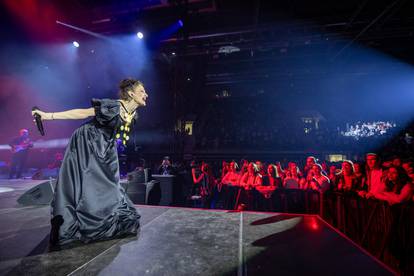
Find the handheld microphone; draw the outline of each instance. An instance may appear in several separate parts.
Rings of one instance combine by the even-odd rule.
[[[35,113],[33,116],[34,116],[37,128],[38,128],[38,130],[43,137],[45,134],[42,121],[40,115]],[[35,106],[32,109],[32,111],[39,110],[39,108]]]

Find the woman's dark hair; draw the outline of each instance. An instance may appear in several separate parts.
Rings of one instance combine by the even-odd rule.
[[[134,87],[139,85],[143,86],[143,83],[140,81],[136,80],[132,78],[128,78],[120,81],[119,86],[119,95],[120,99],[125,100],[130,100],[130,95],[129,97],[128,91],[132,90]]]
[[[386,191],[389,192],[393,192],[397,194],[400,194],[401,191],[404,186],[405,185],[406,185],[409,179],[408,175],[406,173],[402,168],[394,166],[392,166],[388,169],[394,169],[396,170],[398,174],[398,178],[396,182],[397,183],[393,183],[387,179],[385,185],[386,183]]]
[[[268,168],[271,166],[273,168],[274,172],[272,176],[274,178],[279,178],[279,176],[280,178],[279,173],[277,169],[276,165],[272,164],[270,164],[269,163]]]

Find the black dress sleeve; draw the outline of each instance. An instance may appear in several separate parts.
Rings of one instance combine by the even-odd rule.
[[[116,119],[117,121],[117,116],[119,115],[120,109],[120,104],[117,100],[107,99],[95,99],[95,98],[91,100],[92,107],[95,109],[95,117],[99,124],[106,126],[111,126]]]

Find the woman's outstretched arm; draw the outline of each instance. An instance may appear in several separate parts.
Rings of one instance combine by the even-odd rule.
[[[32,111],[32,115],[36,114],[40,115],[42,120],[46,120],[65,119],[84,119],[93,116],[95,116],[95,112],[94,108],[88,108],[86,109],[75,109],[59,112],[45,112],[38,110]]]

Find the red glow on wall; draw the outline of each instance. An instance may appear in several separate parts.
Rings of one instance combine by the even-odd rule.
[[[62,19],[62,15],[58,13],[57,9],[53,6],[51,2],[47,1],[27,0],[6,0],[4,3],[9,12],[15,17],[18,24],[21,24],[28,33],[30,37],[36,40],[51,40],[57,38],[57,27],[55,23],[57,19]]]

